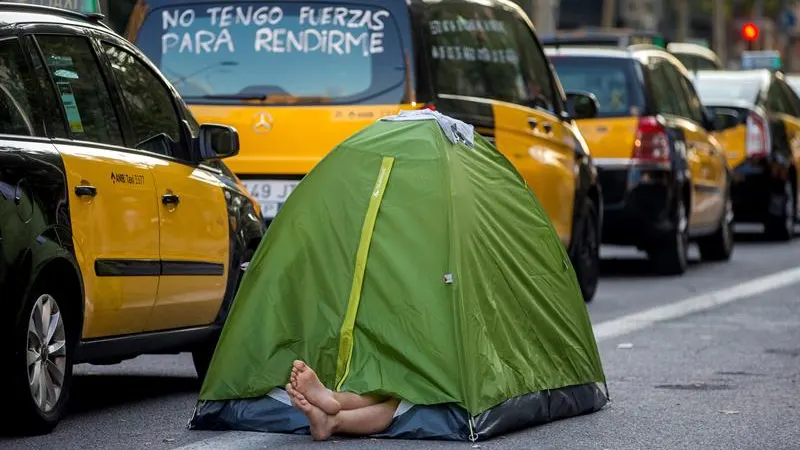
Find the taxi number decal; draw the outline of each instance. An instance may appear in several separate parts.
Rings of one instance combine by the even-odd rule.
[[[131,175],[123,173],[117,173],[111,172],[111,179],[113,184],[122,183],[130,184],[135,185],[139,185],[144,184],[144,175]]]

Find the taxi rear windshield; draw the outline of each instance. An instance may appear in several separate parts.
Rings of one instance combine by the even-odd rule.
[[[592,93],[596,96],[599,106],[598,117],[618,117],[635,116],[644,110],[644,98],[634,64],[629,60],[620,58],[576,57],[560,57],[556,56],[550,58],[565,91],[587,91]]]
[[[763,80],[758,77],[746,78],[742,76],[728,76],[724,74],[717,75],[711,72],[705,74],[696,76],[694,80],[695,87],[701,102],[711,104],[722,101],[737,100],[744,101],[750,103],[756,102],[762,86]]]
[[[255,100],[273,104],[397,104],[403,99],[406,66],[400,41],[400,32],[390,12],[377,6],[353,6],[337,3],[219,2],[156,9],[149,13],[138,32],[136,43],[171,82],[188,103],[228,103]]]

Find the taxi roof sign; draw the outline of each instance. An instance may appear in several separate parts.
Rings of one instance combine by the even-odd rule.
[[[2,0],[7,2],[44,6],[73,11],[86,14],[101,13],[101,10],[99,0]]]

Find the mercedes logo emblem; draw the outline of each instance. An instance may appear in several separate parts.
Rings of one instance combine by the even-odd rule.
[[[259,112],[255,117],[255,122],[253,126],[254,131],[259,134],[263,134],[267,133],[272,130],[273,124],[273,119],[271,115],[267,112]]]

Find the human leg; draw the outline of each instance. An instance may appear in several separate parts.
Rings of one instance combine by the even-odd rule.
[[[309,422],[312,436],[315,440],[324,440],[328,438],[334,433],[353,435],[366,435],[378,433],[386,429],[392,421],[395,411],[399,403],[396,399],[392,399],[360,408],[349,410],[340,410],[336,415],[328,415],[321,409],[313,404],[300,392],[289,383],[286,387],[293,406],[305,414]]]
[[[337,433],[362,436],[379,433],[385,430],[389,427],[399,403],[398,399],[390,399],[385,401],[356,409],[348,410],[342,410],[332,418],[331,422],[332,432]]]
[[[327,413],[332,415],[342,410],[351,410],[373,405],[388,400],[388,397],[382,397],[366,395],[361,395],[348,392],[335,392],[325,387],[320,381],[313,369],[300,360],[296,360],[293,364],[290,377],[291,385],[298,391],[312,404],[318,407]]]
[[[340,411],[359,409],[384,402],[390,398],[386,397],[387,398],[369,395],[362,395],[349,392],[332,392],[332,395],[341,406]]]

